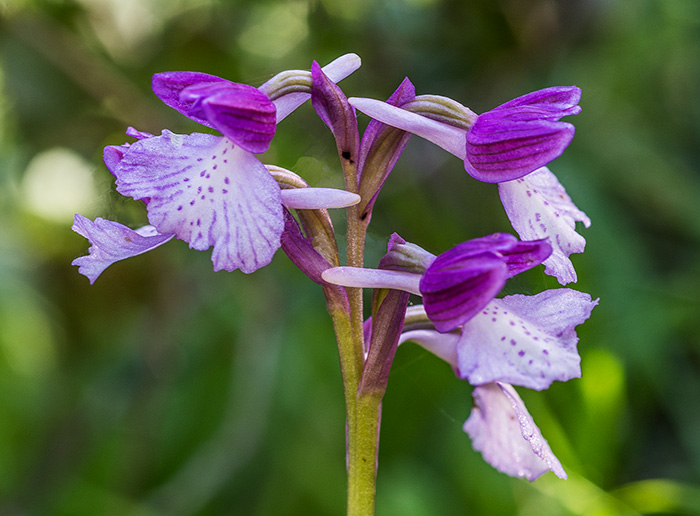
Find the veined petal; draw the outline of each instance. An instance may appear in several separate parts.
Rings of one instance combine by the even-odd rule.
[[[152,88],[155,94],[167,105],[175,109],[186,116],[203,125],[210,127],[214,127],[208,119],[197,114],[188,114],[196,99],[186,98],[181,98],[181,92],[187,88],[197,85],[210,84],[232,84],[231,82],[219,77],[213,75],[197,72],[177,71],[175,72],[164,72],[155,74],[152,79]]]
[[[248,85],[224,81],[214,83],[196,84],[181,91],[180,96],[183,101],[191,102],[190,108],[185,114],[191,118],[207,120],[209,124],[242,148],[253,153],[262,153],[268,150],[276,129],[276,106],[258,89]]]
[[[163,244],[173,238],[174,234],[159,234],[153,226],[145,226],[137,230],[133,230],[121,224],[97,217],[94,222],[76,213],[72,229],[76,232],[90,241],[91,245],[88,256],[79,257],[73,261],[72,265],[79,266],[79,273],[85,275],[92,284],[107,267],[117,261],[141,254],[151,250]]]
[[[466,156],[465,142],[466,138],[466,130],[449,125],[377,100],[365,98],[353,98],[347,99],[350,104],[372,118],[386,124],[420,136],[439,146],[463,160]]]
[[[282,203],[288,208],[295,209],[318,209],[343,208],[360,203],[360,196],[354,193],[344,190],[329,188],[291,188],[281,190]]]
[[[325,75],[329,77],[332,81],[337,83],[351,74],[361,66],[361,58],[352,52],[341,56],[322,68]],[[277,110],[277,124],[305,102],[310,99],[311,93],[295,92],[283,96],[274,100]],[[261,91],[265,92],[269,83],[275,78],[260,86]]]
[[[224,138],[197,133],[187,136],[176,135],[167,130],[160,136],[141,140],[131,145],[116,170],[118,192],[136,199],[148,199],[149,221],[162,233],[175,233],[177,237],[188,242],[193,249],[205,250],[213,246],[212,260],[216,271],[223,269],[230,271],[240,268],[244,273],[250,273],[269,263],[280,244],[280,239],[284,226],[280,189],[265,167],[253,155]]]
[[[499,471],[514,477],[521,477],[533,481],[546,472],[551,471],[560,478],[566,479],[567,475],[530,415],[521,399],[513,387],[507,384],[494,382],[476,387],[473,392],[475,405],[468,419],[463,426],[464,431],[470,436],[474,449],[482,453],[485,460]]]
[[[344,267],[334,267],[323,272],[322,276],[323,280],[329,283],[347,287],[368,288],[381,288],[401,290],[416,294],[420,294],[418,286],[420,279],[420,275],[411,273],[387,270],[361,268],[342,266]]]
[[[583,252],[585,247],[585,239],[575,231],[575,223],[579,221],[589,228],[591,222],[587,215],[575,206],[558,180],[545,166],[533,172],[517,180],[499,183],[499,193],[507,215],[515,229],[523,240],[547,238],[552,246],[553,251],[551,256],[543,262],[546,268],[545,272],[556,277],[562,285],[577,281],[577,276],[568,255]]]
[[[554,289],[532,296],[514,295],[492,301],[478,314],[462,327],[462,338],[458,347],[459,376],[468,379],[472,385],[479,385],[495,381],[501,381],[538,390],[546,389],[553,381],[565,381],[580,376],[580,358],[576,349],[578,340],[574,327],[586,320],[597,303],[587,294],[568,289]]]
[[[517,179],[547,164],[562,154],[573,138],[575,130],[573,125],[565,122],[553,121],[547,118],[527,121],[513,120],[516,116],[498,110],[494,110],[479,116],[467,135],[465,168],[472,177],[481,181],[495,183]]]
[[[494,109],[504,109],[519,106],[530,106],[549,107],[558,110],[561,114],[557,117],[580,113],[580,106],[577,105],[581,97],[581,89],[575,86],[561,87],[563,86],[556,86],[535,91],[522,96],[518,97],[499,106]]]

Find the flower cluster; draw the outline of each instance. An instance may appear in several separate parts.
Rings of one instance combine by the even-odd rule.
[[[464,428],[485,460],[504,473],[533,480],[550,469],[562,479],[567,475],[530,416],[513,385],[542,391],[553,383],[581,376],[575,327],[587,319],[597,302],[588,295],[568,288],[551,289],[534,295],[499,296],[509,278],[540,264],[564,286],[578,279],[569,255],[582,252],[586,241],[576,231],[576,221],[588,227],[591,221],[574,204],[547,165],[564,151],[574,136],[574,126],[559,119],[579,113],[580,90],[576,86],[547,88],[520,97],[478,115],[454,100],[434,95],[418,95],[407,78],[386,101],[347,97],[336,83],[360,67],[359,58],[351,53],[322,68],[315,61],[309,70],[284,71],[257,88],[198,72],[168,72],[154,75],[153,91],[166,104],[191,119],[222,134],[196,133],[181,136],[165,129],[159,136],[129,128],[126,133],[137,140],[104,149],[104,162],[116,180],[117,192],[145,203],[149,225],[135,230],[115,222],[76,215],[73,229],[91,241],[89,254],[72,262],[92,283],[113,262],[149,251],[177,237],[196,250],[212,249],[213,270],[252,272],[268,264],[279,247],[311,279],[322,286],[332,318],[342,313],[362,322],[362,296],[352,296],[355,288],[373,288],[372,315],[361,330],[346,332],[352,342],[360,342],[361,374],[343,372],[347,388],[359,397],[368,393],[382,397],[397,345],[413,340],[444,360],[473,387],[474,406]],[[497,184],[503,207],[518,237],[508,233],[496,233],[462,243],[437,256],[394,234],[376,270],[363,267],[364,236],[382,186],[398,161],[412,133],[433,142],[459,158],[470,176],[480,181]],[[260,162],[257,156],[268,149],[280,122],[308,99],[334,137],[347,189],[312,188],[294,172]],[[342,267],[336,234],[327,212],[328,208],[348,208],[347,265]],[[356,109],[372,118],[360,136]],[[348,349],[338,333],[341,368],[353,361],[342,356]],[[408,307],[410,293],[422,297],[422,304]],[[348,444],[351,448],[353,427],[349,428]]]

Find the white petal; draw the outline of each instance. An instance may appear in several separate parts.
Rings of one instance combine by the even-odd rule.
[[[295,209],[320,209],[343,208],[354,205],[359,203],[361,199],[359,195],[344,190],[329,188],[291,188],[281,190],[282,203],[288,208]]]
[[[147,199],[149,221],[162,233],[175,233],[177,237],[188,242],[191,248],[204,251],[213,245],[212,259],[215,270],[234,270],[238,267],[247,274],[269,263],[280,244],[280,237],[284,228],[283,211],[279,187],[262,163],[252,154],[236,146],[229,139],[196,133],[184,137],[165,131],[162,136],[140,140],[129,147],[116,172],[118,192],[139,199]]]
[[[373,99],[352,97],[348,99],[349,103],[362,112],[374,119],[394,127],[413,133],[430,141],[463,160],[466,156],[466,131],[461,129],[391,105],[385,102]]]
[[[348,267],[343,267],[336,267],[325,270],[322,274],[323,280],[329,283],[347,287],[368,288],[381,288],[403,290],[415,294],[420,294],[418,287],[422,275],[396,271]]]
[[[567,475],[531,417],[518,394],[510,385],[501,383],[488,383],[474,389],[473,394],[475,405],[468,419],[463,426],[464,431],[471,437],[474,449],[482,453],[485,460],[499,471],[515,477],[522,477],[532,481],[548,471],[553,471],[559,478],[566,479]]]
[[[548,238],[554,252],[544,263],[546,267],[545,272],[556,277],[562,285],[576,281],[577,277],[569,255],[583,252],[585,247],[585,239],[574,230],[576,221],[584,222],[585,227],[589,227],[591,223],[587,215],[575,206],[563,187],[547,167],[543,167],[519,179],[499,184],[499,193],[504,207],[513,227],[518,233],[522,240],[533,240]]]
[[[580,358],[576,349],[578,340],[574,328],[588,318],[597,301],[591,301],[590,295],[567,289],[554,289],[532,296],[515,295],[493,301],[462,328],[462,338],[458,347],[459,375],[469,380],[472,385],[479,385],[495,381],[501,381],[539,390],[546,389],[554,380],[565,381],[580,376]]]

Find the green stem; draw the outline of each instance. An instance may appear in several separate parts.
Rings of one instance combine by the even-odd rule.
[[[361,395],[356,398],[353,436],[348,439],[349,452],[348,457],[348,516],[373,516],[375,504],[379,428],[381,409],[381,396],[369,395]]]

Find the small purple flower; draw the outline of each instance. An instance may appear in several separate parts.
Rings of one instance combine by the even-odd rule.
[[[440,332],[448,332],[465,323],[475,315],[501,291],[508,278],[542,263],[551,254],[551,246],[544,240],[521,242],[510,234],[497,233],[465,242],[436,257],[412,244],[408,244],[395,233],[390,240],[388,254],[380,261],[379,270],[338,267],[323,272],[323,279],[330,283],[353,287],[388,288],[403,290],[423,296],[425,308],[431,321]]]
[[[279,246],[284,227],[283,205],[292,208],[318,208],[341,207],[360,202],[357,195],[323,189],[305,188],[283,193],[274,178],[254,154],[267,151],[281,116],[277,109],[279,103],[285,116],[311,96],[295,91],[291,100],[282,96],[271,101],[263,90],[197,72],[168,72],[154,75],[153,90],[164,102],[197,122],[220,131],[224,136],[196,133],[181,136],[165,129],[159,137],[129,128],[127,134],[138,139],[135,143],[105,147],[104,162],[116,179],[117,192],[146,203],[149,221],[159,235],[169,238],[174,236],[189,243],[191,248],[201,251],[213,247],[212,260],[215,270],[252,272],[269,263]],[[325,67],[331,78],[340,80],[359,67],[359,58],[345,56]],[[95,254],[105,240],[93,230],[88,237],[93,245],[90,254]],[[137,254],[128,248],[114,256],[128,257]],[[107,227],[102,223],[95,228]]]
[[[495,183],[517,179],[545,165],[560,155],[572,140],[574,133],[573,125],[558,120],[562,117],[579,113],[580,89],[576,86],[547,88],[519,97],[478,116],[471,116],[466,128],[459,127],[375,100],[363,98],[352,98],[348,101],[358,109],[374,119],[418,135],[442,147],[463,160],[466,171],[480,181]]]
[[[539,390],[549,387],[553,381],[567,381],[581,375],[575,327],[587,320],[597,303],[587,294],[568,289],[554,289],[532,296],[515,295],[493,300],[462,326],[448,333],[441,333],[429,327],[430,319],[424,306],[409,307],[400,342],[414,341],[451,365],[458,377],[468,380],[474,387],[475,406],[463,429],[472,437],[474,448],[481,452],[486,460],[501,472],[533,480],[550,469],[561,478],[566,478],[564,471],[539,431],[511,384]]]

